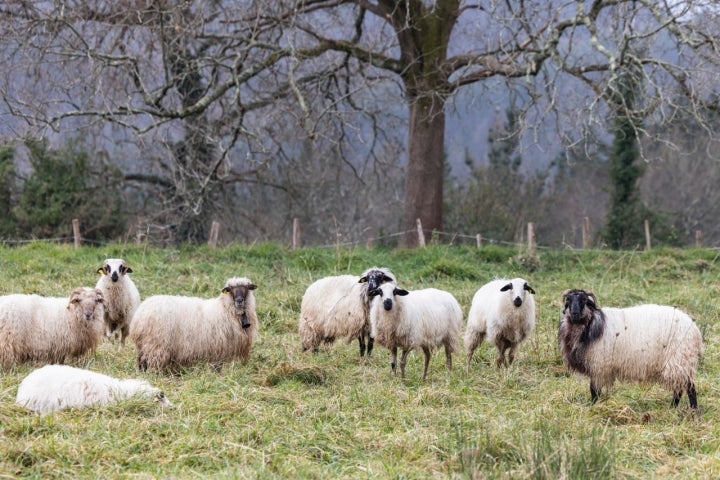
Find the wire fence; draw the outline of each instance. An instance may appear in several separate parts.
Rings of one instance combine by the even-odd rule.
[[[530,251],[539,250],[592,250],[589,240],[589,227],[587,221],[583,223],[582,242],[582,247],[578,247],[565,243],[553,246],[537,244],[535,236],[533,223],[527,223],[527,237],[521,241],[510,241],[485,237],[479,234],[470,234],[458,232],[450,232],[438,230],[424,230],[418,218],[417,228],[403,231],[368,237],[362,240],[354,240],[338,241],[331,243],[307,245],[308,247],[325,248],[346,248],[363,246],[368,247],[383,245],[395,245],[399,243],[397,238],[403,238],[410,234],[417,234],[418,246],[422,247],[428,244],[442,243],[451,245],[459,243],[473,243],[479,248],[488,245],[497,245],[513,247]],[[40,242],[46,243],[73,244],[77,247],[84,245],[100,246],[123,243],[123,240],[99,240],[82,237],[79,222],[73,220],[73,236],[45,238],[15,239],[0,239],[0,245],[7,246],[16,246]],[[162,246],[169,246],[165,239],[154,239],[148,231],[140,235],[136,235],[134,242],[126,238],[125,243],[148,244]],[[207,244],[213,248],[218,247],[218,239],[221,228],[219,222],[213,220]],[[296,219],[293,223],[292,239],[289,247],[294,249],[302,247],[299,223]],[[649,226],[645,221],[646,251],[652,247]],[[697,231],[695,238],[695,247],[701,247],[702,232]],[[708,247],[717,251],[720,247]],[[426,236],[430,238],[427,243],[425,239]]]

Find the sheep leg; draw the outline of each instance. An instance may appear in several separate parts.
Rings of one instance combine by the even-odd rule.
[[[679,404],[680,400],[682,396],[682,390],[678,391],[674,391],[673,393],[673,397],[672,404],[671,402],[672,407],[677,407]]]
[[[515,353],[517,346],[517,344],[510,344],[508,356],[508,365],[512,365],[513,362],[515,357]]]
[[[449,371],[452,371],[452,352],[450,348],[450,345],[446,344],[445,347],[446,362],[446,366]]]
[[[479,344],[483,341],[485,334],[477,332],[473,332],[465,336],[465,345],[467,353],[466,356],[466,371],[469,371],[471,360],[475,350]]]
[[[431,356],[431,352],[429,348],[425,346],[421,348],[423,348],[424,356],[424,370],[422,379],[425,380],[427,373]]]
[[[693,382],[689,382],[688,384],[687,391],[690,407],[695,410],[699,409],[698,408],[697,397],[695,386]]]
[[[392,358],[391,362],[391,366],[393,374],[394,375],[396,375],[397,357],[397,346],[393,346],[391,349]]]
[[[401,378],[404,379],[405,377],[405,372],[406,360],[409,353],[410,353],[410,349],[403,349],[403,350],[400,363],[401,373]],[[426,369],[424,370],[427,370],[427,359],[426,362]],[[425,377],[426,376],[423,376],[423,381]]]
[[[497,345],[497,352],[496,365],[498,368],[502,366],[507,366],[506,360],[505,357],[505,351],[507,347],[505,345],[503,340],[501,340],[499,345]]]
[[[366,355],[369,356],[370,356],[373,349],[374,343],[374,339],[372,336],[368,336],[367,345]]]
[[[366,346],[363,333],[361,333],[358,337],[359,344],[360,354],[361,357],[365,355],[366,347]]]
[[[601,388],[596,386],[594,382],[592,380],[590,384],[591,400],[591,404],[595,404],[599,398],[599,396],[601,392]]]

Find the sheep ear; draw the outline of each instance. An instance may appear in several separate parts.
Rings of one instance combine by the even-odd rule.
[[[380,294],[381,292],[379,288],[375,288],[377,289],[369,290],[368,292],[368,296],[370,297],[374,297]]]
[[[221,291],[221,293],[230,293],[230,289],[228,287],[224,287]]]
[[[247,287],[249,290],[253,290],[257,289],[257,285],[255,284],[251,284],[247,285]]]
[[[526,282],[524,285],[524,290],[528,291],[532,294],[535,294],[535,290]]]
[[[512,289],[512,283],[509,283],[505,285],[499,290],[502,292],[507,291]]]
[[[133,273],[133,272],[132,268],[128,267],[126,269],[126,273]]]
[[[95,290],[96,296],[96,301],[99,303],[104,303],[104,296],[101,290],[96,288]]]
[[[366,283],[368,281],[367,276],[364,276],[359,279],[358,283]]]
[[[103,274],[104,273],[104,269],[101,267],[97,269],[97,273],[99,274]]]
[[[410,292],[404,289],[396,287],[393,291],[393,295],[400,296],[405,296],[409,294]]]

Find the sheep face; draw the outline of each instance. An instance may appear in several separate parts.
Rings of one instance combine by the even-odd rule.
[[[592,320],[594,311],[597,310],[597,302],[594,294],[581,289],[566,290],[563,294],[563,302],[564,306],[563,315],[568,318],[571,323],[575,325],[586,325]]]
[[[380,295],[383,307],[386,311],[392,310],[394,298],[396,296],[405,296],[410,293],[406,290],[395,286],[394,283],[384,283],[377,288],[368,292],[370,297],[374,297]]]
[[[374,267],[364,272],[360,278],[358,283],[368,283],[368,291],[372,291],[377,289],[383,284],[389,282],[396,282],[396,280],[391,272],[387,269]]]
[[[512,297],[512,303],[517,307],[521,307],[524,301],[526,293],[535,294],[534,289],[526,282],[520,282],[512,281],[501,287],[500,292],[511,292]]]
[[[94,318],[96,308],[103,309],[104,300],[102,292],[98,289],[81,288],[77,288],[70,294],[69,303],[67,309],[76,308],[81,312],[81,317],[86,321],[90,321]]]
[[[117,282],[120,277],[133,272],[133,270],[129,267],[127,265],[124,260],[120,259],[106,259],[103,263],[102,267],[97,270],[98,274],[104,274],[109,276],[113,282]]]
[[[246,300],[251,290],[254,290],[258,287],[252,283],[243,283],[241,284],[229,283],[222,289],[222,293],[230,295],[234,306],[237,311],[241,313],[241,323],[244,330],[252,326],[245,311],[246,304]]]

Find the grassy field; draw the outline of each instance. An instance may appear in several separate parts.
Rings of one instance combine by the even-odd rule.
[[[167,408],[136,398],[109,407],[66,411],[41,417],[13,404],[18,384],[34,367],[23,364],[0,374],[0,478],[28,477],[43,478],[539,478],[720,478],[720,373],[718,357],[718,254],[712,250],[655,250],[651,252],[541,251],[537,257],[519,255],[513,248],[434,246],[419,250],[347,249],[304,249],[292,251],[271,243],[212,250],[202,246],[165,249],[132,245],[75,248],[38,243],[16,248],[0,247],[0,294],[19,292],[66,296],[75,286],[95,284],[100,264],[105,257],[124,257],[134,270],[133,278],[143,297],[163,293],[215,297],[229,276],[247,276],[255,281],[261,338],[247,364],[229,364],[220,372],[202,364],[173,377],[137,372],[134,346],[106,343],[80,366],[116,376],[144,378],[163,389],[174,406]],[[469,374],[463,369],[464,352],[454,358],[456,369],[446,372],[443,353],[434,354],[427,380],[422,383],[422,353],[414,352],[409,356],[406,381],[391,375],[388,350],[378,345],[370,358],[359,358],[357,343],[337,342],[314,355],[301,353],[296,327],[303,290],[315,279],[332,274],[358,274],[371,265],[390,266],[405,289],[436,287],[453,292],[467,314],[472,295],[483,283],[497,276],[523,276],[536,288],[537,328],[510,369],[496,369],[493,348],[485,342],[478,350]],[[698,375],[699,416],[689,410],[685,396],[678,410],[670,408],[671,394],[658,387],[618,384],[594,406],[589,403],[589,381],[566,373],[558,351],[556,338],[563,290],[574,287],[593,289],[601,305],[624,306],[644,302],[673,304],[693,315],[705,337],[706,351]]]

